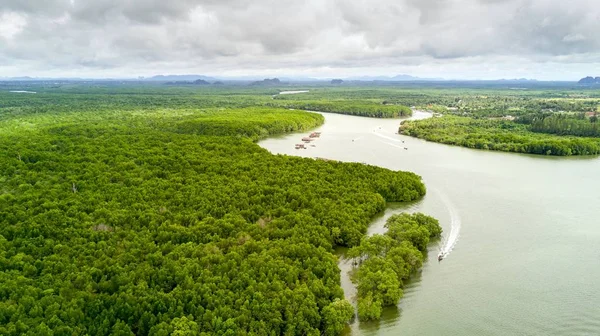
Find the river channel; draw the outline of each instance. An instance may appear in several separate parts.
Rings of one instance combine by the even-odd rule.
[[[593,157],[560,158],[474,150],[433,143],[397,134],[399,119],[376,119],[324,113],[326,123],[316,130],[322,132],[322,136],[306,149],[293,149],[303,135],[294,134],[263,140],[259,144],[273,153],[367,163],[395,170],[412,171],[422,176],[429,192],[422,200],[411,204],[393,204],[369,227],[369,234],[382,232],[385,219],[395,213],[419,211],[438,218],[444,230],[444,239],[433,243],[423,268],[406,287],[399,305],[386,310],[381,321],[374,323],[353,323],[348,334],[357,335],[600,335],[600,159]],[[352,299],[354,289],[347,276],[342,275],[342,285],[348,298]],[[443,261],[437,262],[437,252],[445,248],[451,251]],[[340,267],[344,273],[352,267],[342,259]],[[416,112],[414,118],[428,117],[426,113]]]

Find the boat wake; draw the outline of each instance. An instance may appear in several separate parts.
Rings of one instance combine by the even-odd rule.
[[[380,133],[375,130],[374,131],[372,134],[381,138],[382,138],[395,142],[399,143],[403,143],[405,141],[400,140],[400,139],[387,136]]]
[[[381,140],[379,140],[380,143],[387,144],[387,145],[401,149],[404,149],[404,147],[391,143]]]
[[[453,250],[458,240],[460,234],[461,224],[461,219],[459,215],[458,211],[446,195],[437,189],[433,189],[440,198],[444,204],[449,213],[450,217],[450,232],[444,239],[441,246],[440,251],[440,255],[443,258],[447,257]]]

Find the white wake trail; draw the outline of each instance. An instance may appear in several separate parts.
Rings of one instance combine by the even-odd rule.
[[[401,143],[403,143],[403,141],[399,139],[386,136],[386,135],[381,134],[376,131],[375,131],[371,134],[373,134],[379,137],[396,142]]]
[[[444,239],[439,253],[446,257],[453,250],[458,240],[460,234],[461,224],[461,219],[458,212],[456,208],[452,203],[447,196],[437,189],[432,189],[437,193],[444,204],[449,213],[450,217],[450,232]]]
[[[440,250],[439,255],[443,258],[447,257],[451,253],[458,241],[462,224],[460,216],[457,209],[446,195],[437,188],[431,188],[440,198],[450,216],[450,233],[444,237]],[[397,142],[401,142],[402,141],[374,132],[373,134],[379,137]],[[399,145],[381,140],[378,142],[401,149],[407,149]]]
[[[404,147],[391,143],[381,140],[379,140],[380,143],[387,144],[387,145],[401,149],[404,149]]]

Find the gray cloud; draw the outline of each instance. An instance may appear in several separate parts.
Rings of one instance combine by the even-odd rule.
[[[374,70],[378,72],[406,70],[421,73],[442,72],[435,76],[462,72],[469,76],[486,64],[490,70],[497,69],[525,69],[520,71],[532,74],[546,64],[578,62],[581,71],[597,69],[600,59],[600,11],[594,0],[414,0],[310,0],[305,1],[273,0],[44,0],[3,0],[0,6],[0,76],[22,74],[26,72],[49,73],[82,73],[112,76],[125,73],[140,74],[155,72],[269,72],[288,71],[310,74]]]

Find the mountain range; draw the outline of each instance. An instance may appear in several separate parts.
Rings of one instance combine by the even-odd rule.
[[[209,81],[217,81],[217,78],[201,75],[195,75],[156,75],[152,77],[146,78],[140,77],[139,80],[146,81],[159,81],[163,82],[168,81],[196,81],[200,80]]]
[[[62,77],[31,77],[27,76],[17,77],[0,77],[0,81],[17,81],[21,82],[44,81],[85,81],[108,82],[141,82],[168,83],[204,81],[211,83],[220,82],[241,82],[252,83],[257,81],[261,81],[269,77],[259,76],[211,76],[192,74],[174,75],[176,74],[169,74],[167,75],[155,75],[150,77],[112,78],[88,78],[74,77],[68,78]],[[447,82],[502,82],[507,83],[516,82],[535,82],[538,80],[525,78],[511,79],[481,80],[450,80],[442,78],[432,78],[420,77],[403,74],[392,76],[356,76],[342,77],[316,78],[304,76],[288,76],[276,77],[283,83],[322,82],[329,82],[333,79],[343,79],[344,82],[356,82],[360,81],[369,82],[423,82],[428,81]],[[600,77],[587,77],[580,80],[579,83],[588,85],[593,84],[600,84]]]
[[[265,77],[259,76],[209,76],[192,74],[176,75],[170,74],[168,75],[157,75],[150,77],[127,78],[116,79],[106,78],[102,79],[88,78],[83,78],[79,77],[75,78],[45,77],[28,77],[30,76],[4,78],[0,77],[0,81],[41,81],[58,80],[63,81],[67,80],[80,81],[133,81],[156,82],[191,82],[201,80],[212,82],[223,80],[228,81],[262,81]],[[340,77],[346,81],[425,81],[429,80],[442,81],[442,78],[423,78],[402,74],[394,76],[360,76]],[[335,78],[317,78],[302,76],[286,76],[277,78],[284,82],[310,82],[329,81]]]
[[[364,81],[441,81],[445,79],[441,78],[427,78],[417,77],[409,75],[403,74],[392,76],[393,77],[387,76],[356,76],[345,78],[345,80]]]
[[[600,77],[593,77],[590,76],[583,78],[578,82],[579,84],[588,85],[600,84]]]

